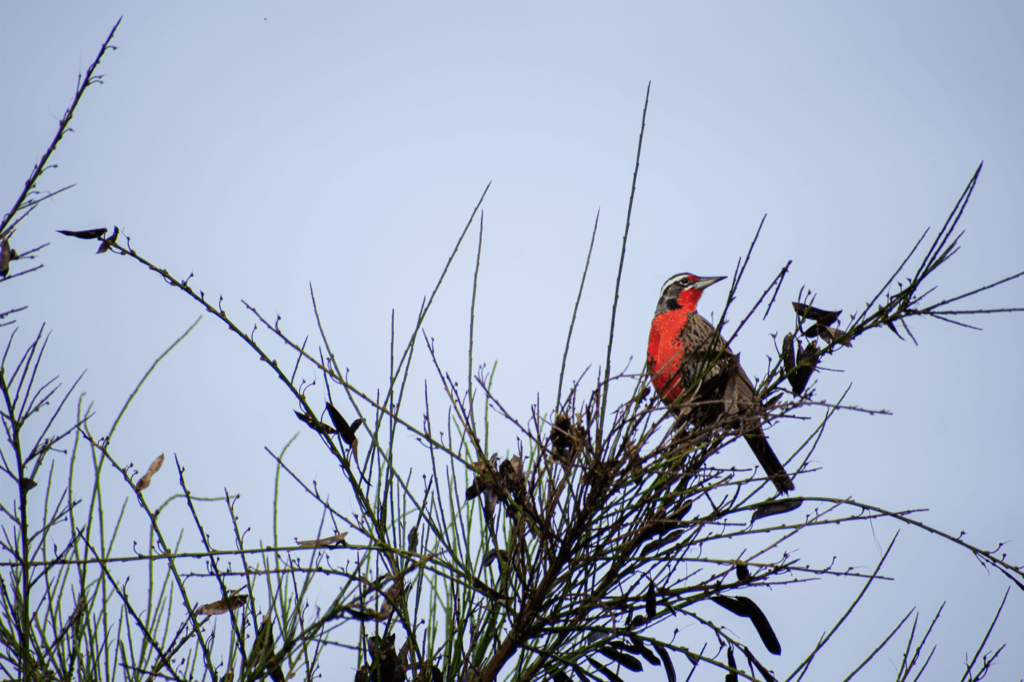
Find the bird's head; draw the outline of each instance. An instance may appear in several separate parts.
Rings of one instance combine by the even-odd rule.
[[[680,273],[669,278],[662,287],[660,297],[656,311],[656,316],[669,311],[682,309],[687,312],[693,312],[701,295],[703,289],[726,278],[721,276],[717,277],[699,277],[690,273]]]

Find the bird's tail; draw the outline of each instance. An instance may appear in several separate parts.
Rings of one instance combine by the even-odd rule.
[[[744,434],[745,439],[767,475],[781,494],[794,490],[795,486],[778,458],[770,446],[762,430],[759,428],[755,431],[751,431]]]

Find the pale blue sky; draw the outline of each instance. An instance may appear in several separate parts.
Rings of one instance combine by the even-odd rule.
[[[387,379],[391,310],[402,340],[488,181],[474,353],[480,362],[499,362],[495,388],[507,407],[526,418],[533,400],[552,406],[566,331],[595,214],[602,210],[597,243],[569,362],[569,377],[602,363],[645,88],[653,82],[619,309],[614,370],[639,370],[659,286],[671,274],[731,275],[764,213],[768,218],[733,315],[735,323],[789,259],[794,263],[780,302],[792,301],[803,284],[818,292],[820,305],[851,312],[868,300],[927,226],[940,227],[980,161],[986,163],[963,222],[962,250],[936,279],[939,297],[959,293],[1024,269],[1024,10],[1020,3],[70,3],[0,2],[0,185],[5,212],[53,135],[77,81],[120,15],[124,19],[102,67],[106,83],[89,91],[42,187],[78,186],[38,210],[16,234],[19,251],[47,241],[42,271],[3,286],[3,307],[29,304],[18,320],[25,336],[48,323],[50,368],[68,385],[81,372],[99,424],[108,424],[150,362],[202,312],[141,268],[55,234],[54,230],[120,226],[140,253],[185,276],[245,322],[242,298],[301,338],[316,331],[307,291],[312,282],[333,347],[355,383],[371,393]],[[1020,489],[1024,465],[1019,439],[1024,315],[980,318],[981,333],[923,320],[913,325],[920,347],[878,331],[832,361],[819,379],[818,396],[834,399],[852,382],[851,404],[892,410],[893,417],[840,414],[817,450],[818,472],[797,480],[800,495],[846,497],[894,509],[929,508],[922,520],[988,548],[1006,540],[1009,557],[1023,563]],[[273,469],[263,447],[278,450],[299,428],[287,393],[215,319],[208,317],[152,378],[119,431],[121,459],[143,465],[162,452],[178,455],[196,489],[242,491],[241,512],[258,533]],[[949,679],[981,635],[1008,583],[962,552],[904,528],[888,567],[896,582],[875,587],[820,671],[850,670],[914,604],[928,617],[947,599],[931,676]],[[777,673],[792,669],[860,586],[850,580],[753,593],[780,635],[784,656],[770,661]],[[458,257],[426,326],[447,369],[464,377],[475,236]],[[809,560],[870,568],[897,527],[878,523],[806,535],[790,550]],[[763,374],[776,332],[793,323],[786,305],[778,305],[766,321],[755,315],[735,345],[751,375]],[[992,680],[1021,678],[1024,652],[1012,643],[1024,628],[1022,593],[1014,589],[996,639],[1011,642]],[[291,455],[345,496],[331,462],[304,431]],[[798,447],[811,427],[798,421],[775,426],[769,436],[780,455]],[[1024,283],[1019,281],[977,300],[986,307],[1022,306]],[[320,517],[296,508],[281,535],[301,537]],[[725,283],[708,291],[701,310],[718,318],[727,292]],[[900,664],[894,649],[863,677],[886,680]],[[173,494],[174,475],[153,486],[153,497]],[[722,454],[746,467],[749,452]],[[435,379],[423,362],[413,380]],[[420,453],[409,439],[410,467]]]

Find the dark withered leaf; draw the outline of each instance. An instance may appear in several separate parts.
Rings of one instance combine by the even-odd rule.
[[[816,369],[818,362],[817,354],[818,350],[816,342],[811,342],[809,345],[800,349],[797,355],[797,363],[798,367],[795,373],[797,383],[794,387],[794,393],[802,393],[811,376]],[[799,392],[795,389],[799,385]]]
[[[297,545],[305,547],[323,547],[337,545],[341,544],[342,545],[346,544],[344,539],[347,535],[347,532],[342,532],[327,538],[323,538],[310,540],[296,540]]]
[[[818,347],[813,343],[805,348],[801,344],[797,344],[798,351],[794,351],[794,337],[792,333],[787,333],[784,338],[781,351],[784,368],[793,393],[800,396],[806,387],[817,364],[817,360],[813,357]]]
[[[399,606],[404,592],[404,580],[398,578],[386,591],[381,605],[380,620],[388,619],[395,607]]]
[[[657,613],[656,594],[653,581],[650,581],[648,589],[645,596],[645,611],[648,619],[653,619]]]
[[[555,418],[550,434],[554,458],[564,464],[569,464],[574,461],[580,449],[581,435],[581,429],[577,426],[573,425],[569,417],[564,413],[559,413]]]
[[[717,596],[710,599],[715,603],[737,615],[750,619],[767,650],[776,655],[781,654],[781,646],[767,618],[757,605],[747,597],[737,597]]]
[[[639,637],[631,633],[629,635],[633,645],[631,652],[640,654],[649,664],[661,667],[661,661],[645,644]]]
[[[586,659],[596,670],[600,672],[611,682],[624,682],[621,677],[620,677],[593,657]]]
[[[25,493],[38,485],[35,481],[26,477],[22,477],[20,480],[20,486]]]
[[[6,277],[9,272],[9,266],[12,252],[6,236],[0,243],[0,276]]]
[[[116,225],[112,235],[108,238],[104,239],[101,244],[97,251],[97,254],[101,254],[107,251],[111,246],[115,244],[119,233],[119,229]]]
[[[676,682],[677,678],[676,673],[668,652],[664,645],[658,642],[652,642],[652,646],[654,647],[662,661],[668,682]]]
[[[784,337],[782,345],[782,349],[781,353],[783,362],[784,369],[787,373],[792,372],[795,367],[795,354],[793,349],[794,337],[792,333],[787,333]]]
[[[482,493],[487,486],[483,478],[479,475],[474,478],[473,483],[467,488],[466,495],[466,501],[470,501],[472,500]]]
[[[305,423],[318,433],[329,434],[333,432],[329,426],[319,421],[311,414],[304,412],[294,411],[297,418]]]
[[[564,671],[556,669],[548,671],[550,678],[553,682],[571,682],[571,679]]]
[[[683,520],[690,510],[692,506],[692,500],[685,500],[683,504],[676,510],[664,518],[654,522],[650,522],[646,528],[641,532],[636,541],[638,544],[646,542],[652,538],[669,532],[680,527],[684,524]],[[663,545],[665,543],[652,543],[641,549],[641,555],[645,555],[654,549]]]
[[[738,580],[743,581],[747,581],[750,577],[750,573],[748,567],[743,563],[737,563],[735,567],[736,572]]]
[[[631,655],[615,649],[611,646],[606,646],[598,649],[598,653],[618,663],[623,667],[634,672],[641,672],[643,669],[643,665],[638,659]]]
[[[733,650],[730,646],[727,650],[727,656],[728,664],[732,671],[728,673],[725,678],[726,682],[738,682],[738,674],[735,672],[736,664]]]
[[[418,526],[414,526],[409,532],[407,539],[408,543],[408,547],[410,552],[415,552],[418,542]]]
[[[761,518],[786,513],[794,510],[800,507],[802,503],[802,498],[790,498],[786,499],[772,501],[758,505],[751,517],[751,522],[755,521]]]
[[[493,526],[494,516],[496,506],[498,499],[498,495],[493,486],[488,486],[484,491],[484,510],[485,518],[489,526]]]
[[[889,318],[887,312],[883,306],[879,305],[878,310],[880,315],[890,330],[901,340],[905,340],[899,333],[895,326],[893,320]]]
[[[848,347],[852,347],[852,343],[849,339],[847,334],[838,329],[820,324],[814,324],[803,333],[808,338],[817,336],[828,342],[837,343]]]
[[[637,615],[632,618],[629,622],[629,627],[636,628],[646,624],[649,619],[644,616]]]
[[[357,442],[356,433],[358,428],[362,423],[363,419],[357,419],[350,425],[340,413],[329,401],[326,405],[328,412],[337,432],[348,446],[352,446]]]
[[[243,606],[248,602],[248,595],[235,595],[227,598],[198,607],[195,612],[196,615],[216,615],[225,613]]]
[[[672,543],[676,540],[683,534],[685,529],[680,528],[669,533],[663,537],[653,540],[643,547],[640,552],[641,556],[645,556],[654,551]]]
[[[135,485],[135,491],[140,492],[146,489],[150,486],[153,477],[161,468],[165,458],[163,453],[152,462],[147,471],[137,482]]]
[[[525,477],[522,464],[522,459],[517,455],[502,462],[499,468],[499,472],[501,476],[501,483],[512,495],[513,499],[522,504],[525,500]]]
[[[102,238],[106,232],[106,228],[100,228],[96,229],[76,231],[64,230],[56,230],[60,233],[64,235],[86,240]]]
[[[640,641],[636,636],[630,633],[630,641],[623,639],[610,641],[608,645],[620,650],[630,653],[640,655],[641,646],[637,643]]]
[[[357,671],[355,678],[356,682],[397,682],[405,679],[405,670],[394,647],[395,634],[391,633],[382,638],[375,635],[367,638],[367,648],[370,660]]]
[[[810,319],[825,326],[829,326],[835,322],[839,317],[842,311],[827,311],[815,308],[811,306],[793,301],[793,308],[799,316],[806,319]]]

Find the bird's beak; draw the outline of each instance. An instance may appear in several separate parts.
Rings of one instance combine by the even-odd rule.
[[[718,277],[710,277],[700,278],[695,282],[693,283],[692,287],[696,289],[703,289],[719,281],[726,279],[726,276],[720,276]]]

